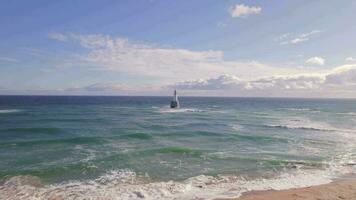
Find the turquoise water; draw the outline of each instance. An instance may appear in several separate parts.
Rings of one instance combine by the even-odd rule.
[[[220,175],[246,177],[251,180],[262,177],[274,177],[282,172],[289,173],[299,170],[343,171],[343,167],[352,166],[356,163],[356,100],[244,98],[221,98],[181,97],[182,109],[172,110],[168,108],[170,97],[61,97],[31,96],[0,96],[0,179],[23,175],[38,176],[45,185],[60,184],[75,181],[95,180],[113,172],[124,171],[132,173],[148,182],[166,182],[170,180],[179,182],[201,175],[216,177]]]

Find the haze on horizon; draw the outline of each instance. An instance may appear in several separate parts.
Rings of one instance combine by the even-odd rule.
[[[0,94],[83,95],[171,95],[173,89],[178,89],[180,94],[194,96],[238,96],[356,98],[356,22],[354,18],[356,7],[356,1],[316,0],[267,1],[257,0],[220,0],[173,1],[157,0],[135,1],[124,0],[82,1],[46,1],[42,0],[20,1],[11,1],[5,0],[0,2]]]

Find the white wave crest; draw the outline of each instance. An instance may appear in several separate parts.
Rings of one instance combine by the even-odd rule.
[[[2,109],[1,111],[0,109],[0,114],[13,113],[21,112],[23,110],[15,109]]]
[[[159,108],[158,107],[157,112],[162,113],[178,113],[193,112],[204,112],[204,110],[197,109],[191,108],[186,108],[172,109],[168,107],[161,107],[163,108]]]
[[[283,110],[291,111],[295,111],[299,112],[297,111],[303,112],[316,113],[320,113],[321,111],[316,109],[306,108],[283,108]]]
[[[284,110],[295,111],[310,111],[313,109],[307,108],[284,108]]]
[[[233,130],[234,129],[236,131],[240,131],[244,129],[245,128],[241,125],[239,124],[235,124],[231,126]]]
[[[275,128],[296,129],[307,130],[325,132],[331,132],[336,135],[343,136],[342,138],[351,138],[355,139],[356,137],[356,130],[352,129],[340,128],[334,126],[326,122],[320,121],[314,121],[307,118],[295,117],[296,118],[281,119],[279,123],[271,124],[265,126]]]
[[[339,112],[341,113],[337,113],[335,114],[342,115],[355,116],[356,116],[356,112]]]
[[[278,128],[297,129],[305,129],[309,130],[326,131],[338,131],[339,129],[334,127],[329,124],[325,122],[314,121],[304,118],[288,118],[290,119],[286,119],[280,120],[280,122],[276,124],[271,124],[266,126],[271,127]]]
[[[18,176],[8,179],[0,188],[0,199],[7,199],[11,200],[24,199],[32,200],[39,199],[49,199],[57,197],[70,200],[75,199],[106,199],[115,200],[138,199],[199,199],[234,198],[238,197],[244,192],[255,190],[278,190],[324,184],[331,182],[336,175],[335,171],[330,169],[328,170],[305,170],[297,169],[291,172],[284,172],[273,178],[261,178],[249,180],[243,177],[222,175],[216,177],[203,175],[190,178],[183,181],[152,182],[140,181],[134,172],[127,170],[111,171],[104,175],[92,181],[73,182],[43,186],[29,184],[28,181],[18,181],[22,178]],[[346,173],[346,171],[341,172]]]

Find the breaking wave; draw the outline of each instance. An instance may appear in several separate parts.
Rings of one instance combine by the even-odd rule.
[[[164,107],[162,108],[158,108],[157,111],[159,113],[178,113],[193,112],[204,112],[204,110],[197,109],[191,108],[184,108],[176,109],[172,109],[168,107]]]
[[[0,108],[0,114],[14,113],[21,112],[24,110],[14,109],[5,109],[1,110]]]
[[[148,177],[144,177],[138,176],[135,172],[128,170],[116,170],[110,171],[96,179],[92,180],[67,182],[59,184],[46,185],[42,185],[38,177],[30,176],[17,176],[7,179],[0,187],[0,199],[26,199],[30,200],[39,199],[50,199],[54,198],[65,199],[106,199],[115,200],[138,199],[195,199],[202,198],[206,199],[225,198],[239,197],[244,192],[255,190],[277,190],[310,186],[324,184],[331,182],[336,173],[331,170],[304,170],[296,169],[291,172],[283,172],[274,177],[264,178],[250,179],[246,177],[224,175],[212,176],[202,175],[189,178],[183,181],[151,182]]]
[[[335,114],[342,115],[355,116],[356,116],[356,112],[339,112],[341,113],[337,113]]]
[[[293,129],[311,130],[318,131],[325,131],[329,132],[333,131],[337,131],[340,130],[336,128],[327,123],[323,122],[312,121],[308,119],[302,118],[290,118],[292,119],[282,120],[276,124],[270,124],[265,126],[268,127],[274,128]]]
[[[151,149],[147,149],[142,151],[137,152],[138,154],[142,155],[146,155],[163,154],[191,154],[195,155],[194,154],[198,155],[201,154],[201,151],[198,150],[185,147],[174,146],[172,147],[164,147]]]
[[[63,132],[63,130],[59,128],[45,127],[26,127],[22,128],[23,127],[19,128],[15,128],[3,129],[1,130],[5,132],[22,133],[33,133],[31,134],[38,133],[45,133],[50,134],[59,133]]]
[[[295,111],[311,111],[314,109],[306,108],[284,108],[284,110]]]
[[[95,144],[104,142],[103,141],[103,138],[97,137],[77,137],[73,138],[65,138],[61,139],[41,140],[37,140],[21,141],[15,142],[17,141],[11,142],[2,142],[1,141],[0,146],[15,146],[13,145],[20,146],[40,146],[44,145],[61,144],[82,144],[95,143]]]
[[[290,111],[299,112],[303,112],[316,113],[320,113],[321,111],[316,109],[306,108],[283,108],[283,110]]]
[[[276,128],[291,129],[297,129],[308,130],[323,131],[335,131],[334,129],[330,129],[320,128],[308,126],[302,126],[280,125],[265,125],[268,127]]]

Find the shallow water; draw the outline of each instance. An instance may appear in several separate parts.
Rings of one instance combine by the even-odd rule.
[[[147,198],[183,198],[199,196],[203,193],[199,190],[208,190],[203,194],[215,196],[235,196],[246,190],[256,187],[267,189],[276,184],[275,188],[296,187],[327,182],[346,173],[355,172],[356,154],[356,100],[286,99],[256,98],[215,98],[181,97],[182,109],[172,111],[168,106],[171,97],[92,97],[0,96],[0,179],[23,175],[31,175],[39,178],[44,185],[41,189],[44,195],[59,188],[76,188],[73,192],[84,190],[93,196],[102,194],[99,188],[113,189],[109,197],[115,199],[138,198],[142,195]],[[7,191],[5,186],[0,190]],[[231,188],[236,189],[229,193]]]

